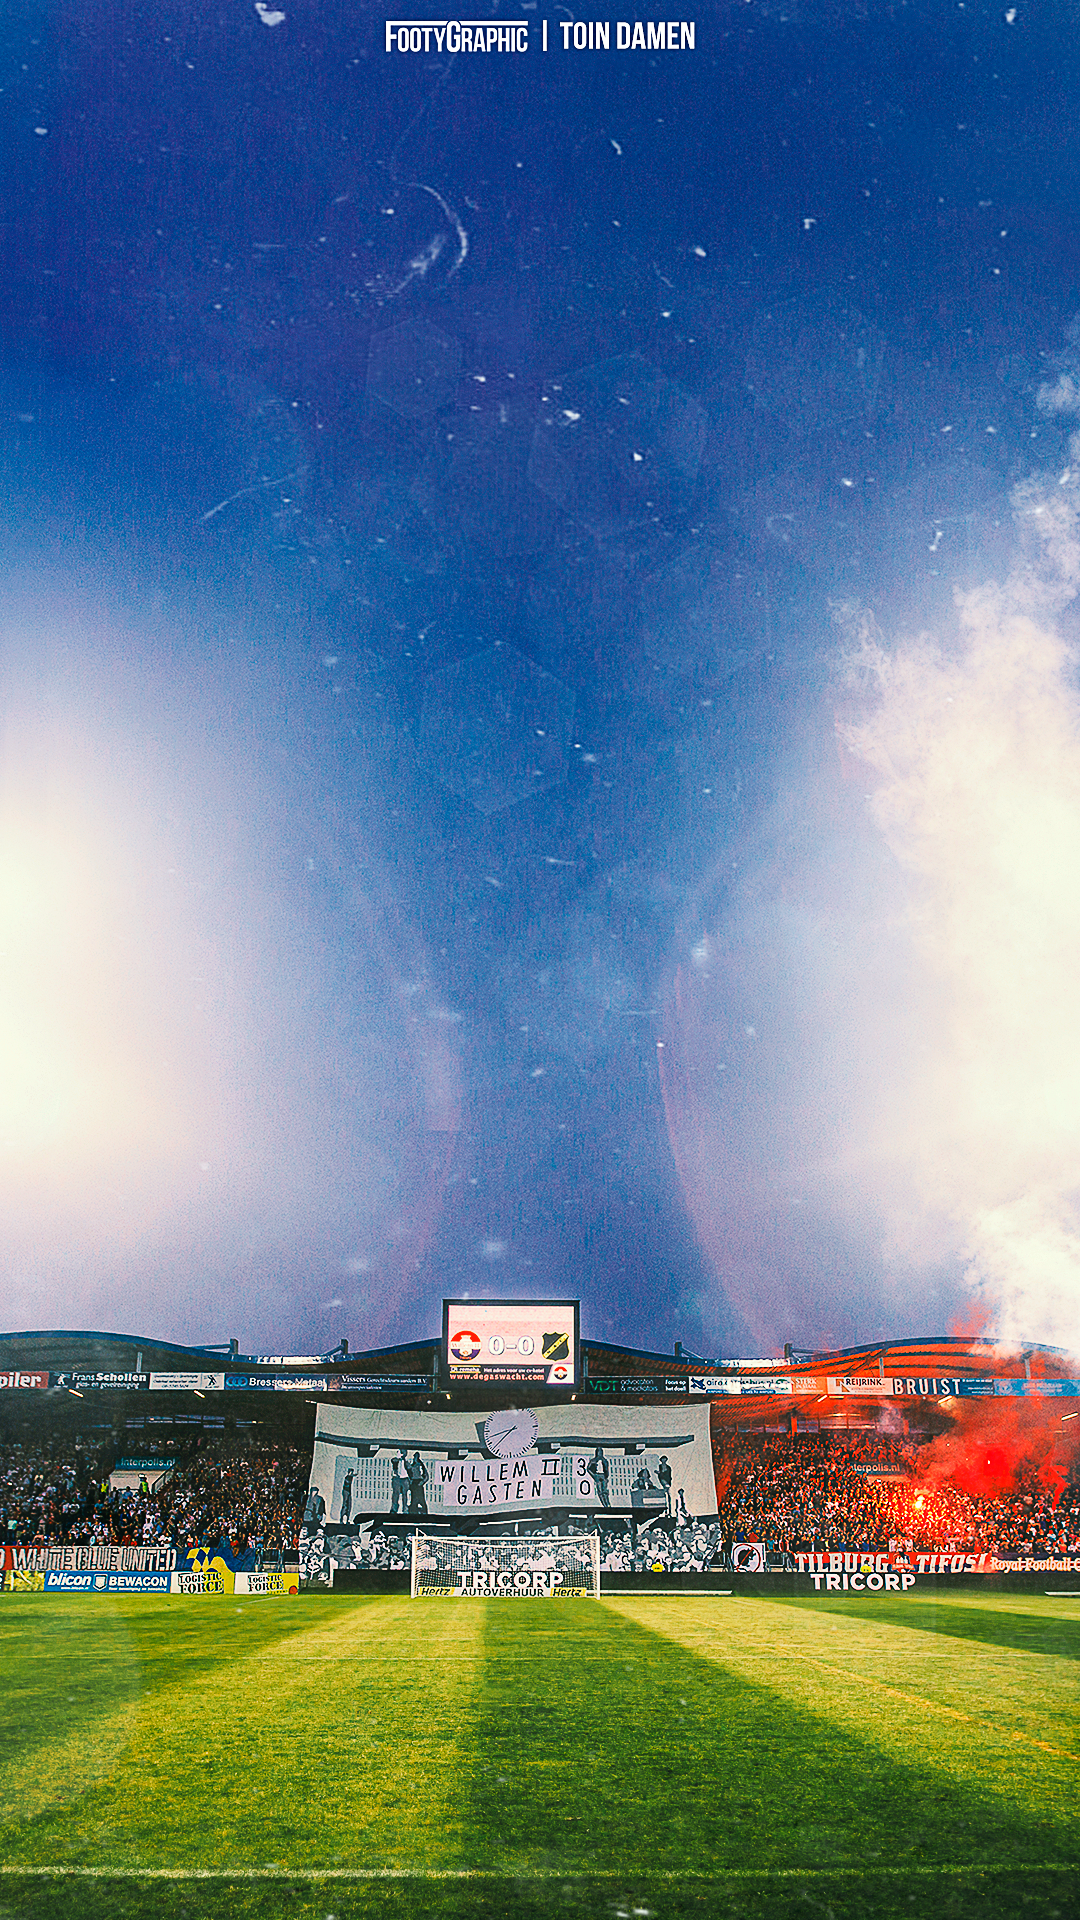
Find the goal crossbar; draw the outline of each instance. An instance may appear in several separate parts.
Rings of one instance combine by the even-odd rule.
[[[599,1597],[600,1545],[599,1534],[556,1537],[491,1537],[415,1533],[412,1538],[411,1597],[564,1598]]]

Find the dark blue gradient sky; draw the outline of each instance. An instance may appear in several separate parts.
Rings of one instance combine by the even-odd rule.
[[[290,1351],[433,1333],[443,1293],[581,1294],[584,1333],[713,1354],[941,1331],[988,1308],[1004,1331],[1064,1341],[1079,1296],[1070,1160],[1079,1051],[1066,956],[1080,918],[1068,881],[1079,805],[1071,631],[1072,481],[1080,190],[1069,78],[1080,50],[1069,9],[744,3],[698,12],[693,53],[589,53],[540,52],[540,7],[490,15],[529,21],[525,56],[389,56],[369,5],[215,6],[26,2],[0,26],[0,622],[3,1001],[0,1272],[10,1326],[96,1325]],[[1062,510],[1057,547],[1025,543],[1020,484]]]

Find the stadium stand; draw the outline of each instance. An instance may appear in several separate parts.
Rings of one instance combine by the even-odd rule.
[[[582,1380],[573,1398],[618,1408],[635,1424],[644,1408],[709,1403],[718,1513],[695,1519],[667,1492],[666,1511],[562,1517],[560,1526],[599,1526],[604,1570],[627,1573],[725,1571],[748,1565],[737,1549],[753,1545],[759,1564],[780,1570],[804,1552],[982,1552],[1008,1560],[1080,1555],[1080,1464],[1066,1441],[1078,1389],[1073,1362],[1045,1348],[1005,1355],[973,1338],[932,1338],[887,1346],[752,1360],[710,1361],[583,1341]],[[438,1341],[414,1341],[395,1348],[296,1357],[240,1355],[237,1346],[179,1348],[141,1336],[58,1330],[0,1336],[0,1547],[126,1546],[174,1548],[178,1556],[226,1542],[238,1555],[298,1553],[314,1579],[328,1579],[331,1558],[343,1572],[398,1576],[409,1566],[409,1527],[370,1511],[336,1532],[328,1514],[308,1510],[315,1408],[332,1392],[335,1405],[431,1410],[442,1376]],[[985,1391],[993,1376],[999,1389],[1015,1382],[1017,1412],[1059,1435],[1057,1479],[1020,1455],[995,1490],[976,1492],[933,1451],[940,1436],[970,1432],[974,1406],[1000,1427],[1004,1411],[996,1399],[964,1401],[969,1385]],[[490,1390],[453,1382],[453,1404],[480,1420],[494,1403]],[[1057,1389],[1038,1397],[1040,1381]]]
[[[13,1443],[0,1449],[0,1544],[25,1545],[37,1541],[62,1542],[74,1536],[74,1529],[85,1523],[94,1508],[96,1452],[91,1442],[79,1435],[70,1440],[37,1445]]]
[[[1080,1552],[1080,1487],[1043,1484],[1034,1469],[1024,1470],[1009,1496],[982,1498],[924,1473],[924,1449],[907,1439],[863,1433],[760,1437],[721,1432],[713,1442],[719,1513],[714,1521],[661,1516],[646,1527],[601,1527],[602,1566],[611,1571],[689,1571],[730,1568],[735,1546],[760,1541],[778,1565],[797,1552],[834,1550],[987,1551],[1002,1557]],[[309,1454],[299,1446],[232,1435],[203,1433],[166,1449],[173,1469],[156,1480],[149,1467],[136,1486],[113,1485],[110,1471],[117,1448],[103,1449],[81,1434],[55,1444],[0,1446],[0,1544],[19,1546],[85,1543],[188,1547],[225,1539],[238,1551],[292,1552],[302,1547]],[[402,1571],[409,1563],[408,1541],[400,1529],[376,1524],[351,1543],[347,1561],[356,1570]],[[151,1439],[139,1447],[145,1462],[163,1443]]]
[[[310,1455],[295,1447],[230,1436],[201,1434],[181,1452],[168,1448],[176,1466],[151,1486],[152,1470],[140,1475],[141,1484],[129,1488],[110,1484],[111,1449],[100,1449],[81,1437],[58,1448],[10,1443],[0,1450],[0,1543],[15,1546],[91,1543],[185,1548],[227,1539],[237,1551],[293,1552],[297,1548]]]
[[[714,1446],[721,1530],[728,1541],[762,1541],[775,1552],[904,1548],[917,1551],[986,1550],[1001,1557],[1080,1551],[1080,1487],[1041,1482],[1034,1467],[1022,1468],[1008,1497],[979,1497],[926,1472],[925,1450],[908,1440],[854,1433],[762,1439],[726,1434]]]

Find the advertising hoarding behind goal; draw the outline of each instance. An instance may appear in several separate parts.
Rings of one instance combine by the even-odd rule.
[[[564,1598],[599,1597],[600,1557],[599,1535],[530,1538],[429,1535],[417,1532],[412,1537],[411,1598]]]
[[[575,1388],[579,1383],[579,1301],[485,1300],[464,1299],[443,1301],[442,1361],[449,1379],[499,1384],[517,1382],[559,1388]]]

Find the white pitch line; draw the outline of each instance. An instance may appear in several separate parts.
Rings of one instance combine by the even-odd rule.
[[[170,1881],[447,1881],[553,1880],[560,1881],[690,1881],[712,1886],[730,1880],[769,1880],[875,1877],[893,1878],[916,1877],[929,1879],[979,1873],[1068,1873],[1080,1871],[1080,1862],[1030,1862],[1008,1863],[997,1861],[932,1865],[763,1868],[725,1868],[709,1873],[686,1869],[663,1870],[645,1866],[605,1870],[548,1868],[524,1869],[510,1864],[506,1869],[482,1868],[449,1869],[393,1868],[237,1868],[233,1869],[92,1867],[59,1865],[31,1867],[0,1866],[0,1881],[27,1877]]]

